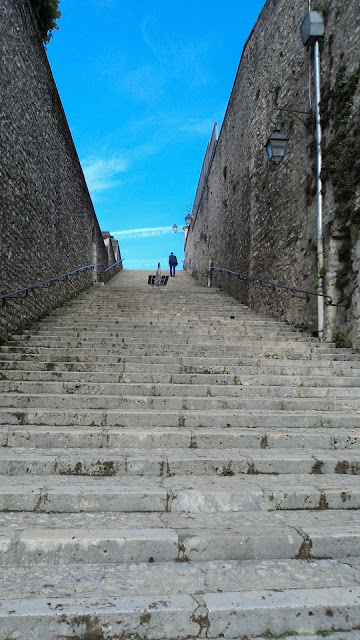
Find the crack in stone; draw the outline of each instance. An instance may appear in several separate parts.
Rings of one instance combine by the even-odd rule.
[[[46,502],[48,498],[48,492],[43,488],[41,488],[40,491],[40,495],[37,503],[34,508],[34,512],[41,512],[43,511],[43,507]]]

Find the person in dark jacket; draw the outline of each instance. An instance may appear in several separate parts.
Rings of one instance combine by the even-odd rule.
[[[172,251],[169,257],[170,276],[171,277],[175,277],[175,268],[178,264],[177,258]]]

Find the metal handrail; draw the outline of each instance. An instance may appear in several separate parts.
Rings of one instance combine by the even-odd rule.
[[[121,259],[119,260],[111,265],[111,266],[104,270],[104,274],[105,273],[111,269],[118,264],[124,261],[122,260],[124,259]]]
[[[0,299],[2,302],[3,307],[7,299],[16,298],[24,298],[28,296],[28,292],[33,289],[41,287],[46,288],[47,286],[51,286],[51,283],[60,280],[76,273],[87,269],[96,267],[101,265],[99,262],[94,264],[88,265],[74,270],[53,278],[35,283],[27,287],[9,292],[5,294],[0,295]],[[15,295],[23,293],[25,295]]]
[[[206,277],[210,276],[209,275],[209,274],[204,272],[199,269],[192,266],[188,263],[187,262],[182,260],[183,264],[193,270],[200,273]]]
[[[331,296],[321,294],[317,292],[309,291],[276,283],[269,281],[263,279],[238,272],[231,271],[231,270],[215,266],[211,266],[209,269],[210,272],[213,270],[224,272],[241,277],[241,278],[261,283],[261,286],[282,289],[292,292],[293,297],[297,297],[309,301],[310,296],[324,297],[324,301],[327,306],[334,306]],[[184,265],[189,267],[189,268],[199,272],[205,276],[209,278],[211,274],[209,273],[206,273],[190,265],[186,261],[182,261]],[[296,296],[294,292],[305,294],[304,296]]]

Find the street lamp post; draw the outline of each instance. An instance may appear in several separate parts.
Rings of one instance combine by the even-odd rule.
[[[317,267],[319,276],[324,272],[324,247],[323,224],[323,205],[321,175],[322,160],[321,145],[322,135],[320,113],[320,58],[319,39],[324,37],[325,30],[323,18],[319,12],[313,11],[309,11],[302,24],[300,29],[302,41],[305,46],[314,46],[314,70],[316,113],[316,154],[317,160],[316,165],[317,203]],[[279,163],[283,159],[288,140],[285,135],[276,128],[266,143],[266,147],[269,159]],[[323,277],[318,277],[318,335],[320,340],[324,340],[324,322],[325,314],[324,281]],[[300,114],[308,113],[311,117],[311,112],[304,112],[279,108],[274,110],[289,112],[305,123]]]
[[[315,90],[316,134],[317,178],[316,182],[317,186],[317,256],[318,274],[324,273],[324,246],[323,223],[323,204],[321,174],[322,162],[322,155],[321,146],[322,134],[320,112],[321,89],[320,62],[320,58],[319,39],[324,37],[325,30],[323,18],[321,14],[314,11],[309,11],[301,26],[301,36],[304,46],[314,46],[314,72]],[[324,319],[325,315],[324,298],[324,277],[318,277],[318,331],[319,339],[323,341],[324,335]]]
[[[184,248],[186,244],[187,235],[191,224],[194,218],[193,217],[190,213],[188,213],[185,218],[185,225],[183,226],[184,242]],[[176,223],[173,225],[173,229],[174,233],[178,233],[178,229],[179,229],[178,225]],[[188,211],[188,206],[187,209]]]

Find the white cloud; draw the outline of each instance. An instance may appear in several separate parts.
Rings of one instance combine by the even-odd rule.
[[[111,231],[111,235],[118,239],[134,239],[143,238],[165,236],[163,235],[173,234],[173,226],[159,226],[161,227],[143,228],[131,229],[119,231]]]
[[[88,188],[91,193],[107,190],[117,186],[120,182],[118,176],[126,171],[128,167],[128,162],[123,158],[117,158],[115,157],[107,159],[99,157],[89,157],[81,162]]]

